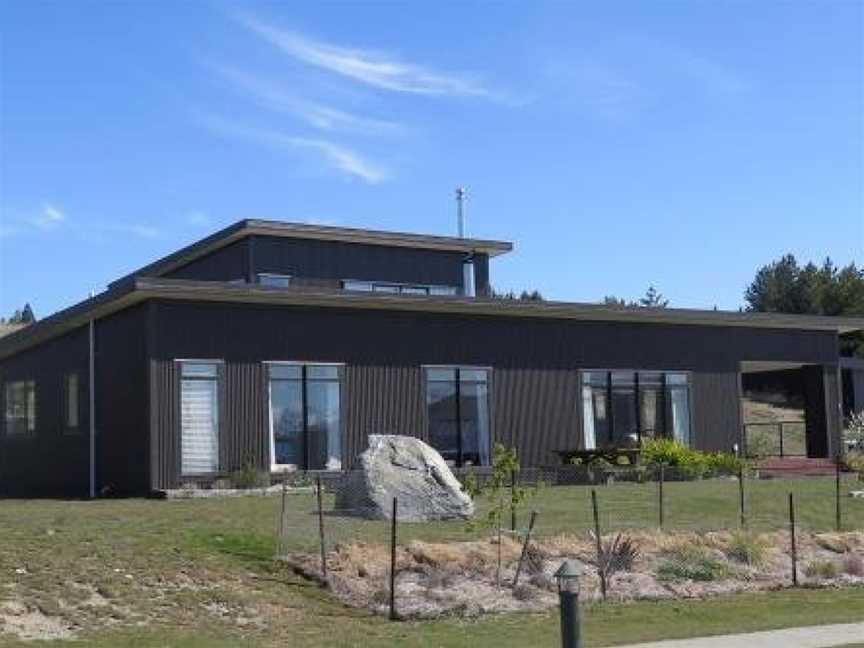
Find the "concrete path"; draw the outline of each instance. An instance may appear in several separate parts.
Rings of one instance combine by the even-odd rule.
[[[789,648],[826,648],[864,642],[864,622],[857,623],[804,627],[740,634],[633,644],[617,648]]]

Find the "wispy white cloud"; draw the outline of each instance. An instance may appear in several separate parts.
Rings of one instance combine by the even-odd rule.
[[[121,226],[122,229],[135,236],[147,239],[157,238],[160,234],[160,230],[155,226],[144,224],[128,224],[130,225]]]
[[[212,225],[213,221],[211,217],[206,212],[199,210],[193,210],[184,215],[183,219],[187,225],[198,227],[203,227]]]
[[[280,29],[252,16],[245,15],[238,17],[242,24],[269,43],[290,56],[305,63],[343,76],[373,87],[398,92],[425,95],[442,95],[484,97],[493,99],[497,96],[483,85],[477,78],[470,75],[440,72],[417,64],[402,61],[393,56],[370,50],[346,47],[315,40],[289,30]]]
[[[589,56],[581,54],[571,57],[559,52],[552,56],[542,70],[545,81],[554,85],[556,99],[577,103],[605,117],[614,119],[630,117],[672,101],[679,103],[733,101],[752,88],[752,84],[744,75],[728,66],[683,47],[650,39],[631,39],[617,42],[616,48],[596,52]]]
[[[210,114],[197,114],[196,118],[203,127],[218,135],[242,139],[278,149],[305,150],[316,152],[326,163],[347,175],[358,178],[370,184],[377,184],[389,178],[390,174],[385,168],[366,159],[358,153],[335,143],[321,139],[293,136],[277,130],[249,126],[235,122]]]
[[[318,103],[299,98],[278,84],[255,76],[233,67],[225,66],[218,66],[214,69],[223,78],[229,82],[238,90],[250,97],[260,105],[270,110],[294,114],[311,126],[327,132],[343,132],[364,135],[392,135],[402,133],[405,129],[398,123],[361,116]]]
[[[66,220],[66,214],[58,207],[49,203],[45,203],[38,214],[32,218],[31,223],[40,229],[47,230],[55,228]]]

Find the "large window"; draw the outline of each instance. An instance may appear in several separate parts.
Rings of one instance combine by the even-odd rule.
[[[69,373],[64,376],[64,417],[65,429],[67,433],[74,433],[78,431],[79,427],[79,381],[77,373]]]
[[[211,473],[219,471],[219,388],[221,363],[209,361],[184,361],[180,363],[181,373],[181,472],[185,475],[191,475]]]
[[[7,436],[26,435],[35,433],[36,419],[35,383],[31,380],[6,383],[5,388],[5,431]]]
[[[340,366],[334,365],[291,363],[271,363],[269,367],[270,383],[271,459],[274,468],[289,468],[315,470],[338,470],[342,468],[340,386]]]
[[[582,385],[584,444],[589,450],[599,446],[634,446],[646,438],[672,438],[686,445],[691,444],[690,398],[689,375],[685,373],[674,373],[650,371],[616,370],[612,371],[587,371],[583,373]]]
[[[426,369],[426,396],[429,425],[430,444],[448,461],[458,466],[467,465],[488,465],[490,456],[489,379],[489,370],[466,367],[431,367]]]
[[[344,290],[396,294],[425,295],[456,295],[458,291],[457,287],[451,286],[416,284],[407,284],[391,282],[381,282],[350,280],[343,280],[342,285]]]

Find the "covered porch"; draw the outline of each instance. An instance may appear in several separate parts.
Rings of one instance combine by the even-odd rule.
[[[833,458],[839,450],[840,418],[840,402],[838,368],[830,365],[788,362],[742,361],[740,365],[741,387],[741,412],[743,451],[746,456],[805,458]]]

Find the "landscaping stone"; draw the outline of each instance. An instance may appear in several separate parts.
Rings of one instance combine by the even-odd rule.
[[[474,505],[439,453],[418,438],[393,435],[369,435],[369,448],[360,455],[354,469],[345,476],[337,490],[335,507],[337,511],[370,519],[390,519],[392,515],[392,501],[395,496],[398,500],[398,520],[403,521],[421,521],[467,519],[473,515]]]

